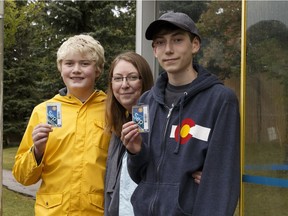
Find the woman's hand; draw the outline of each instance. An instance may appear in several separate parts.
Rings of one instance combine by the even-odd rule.
[[[202,173],[201,171],[197,171],[193,173],[192,176],[193,178],[195,183],[200,184]]]
[[[121,139],[122,143],[131,154],[135,154],[139,153],[141,149],[142,139],[140,132],[139,134],[139,129],[137,124],[135,122],[131,121],[127,123],[126,123],[122,126]]]

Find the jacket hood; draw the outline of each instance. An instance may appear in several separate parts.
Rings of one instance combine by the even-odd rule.
[[[193,67],[198,73],[198,75],[196,79],[192,81],[193,83],[190,88],[185,92],[184,99],[183,97],[180,99],[183,106],[191,97],[192,97],[199,93],[200,92],[214,85],[219,84],[223,84],[218,78],[216,75],[212,74],[205,69],[201,66],[194,63]],[[164,104],[165,93],[165,89],[167,85],[168,81],[168,76],[166,71],[165,71],[160,74],[160,75],[155,84],[152,91],[153,92],[153,96],[156,101],[161,104]],[[179,105],[180,101],[177,101],[179,102],[175,105]]]
[[[82,103],[81,101],[74,96],[70,94],[67,94],[67,88],[65,87],[59,90],[59,94],[55,96],[55,99],[59,100],[59,102],[72,103]],[[94,102],[102,102],[106,100],[106,95],[103,91],[99,90],[95,90],[86,101],[87,103],[87,101],[92,99],[96,101]]]

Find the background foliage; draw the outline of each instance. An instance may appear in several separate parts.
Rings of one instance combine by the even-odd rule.
[[[24,132],[28,120],[34,106],[39,103],[55,95],[64,85],[57,70],[56,63],[56,54],[57,50],[64,40],[71,36],[82,33],[89,34],[101,42],[105,50],[106,63],[105,71],[97,83],[97,88],[105,91],[107,83],[107,73],[110,62],[118,53],[127,50],[135,50],[135,25],[136,1],[22,1],[6,0],[4,7],[5,12],[4,27],[4,96],[3,100],[4,136],[4,145],[12,145],[14,142],[18,144]],[[125,12],[121,11],[125,8]]]
[[[7,0],[4,7],[5,11],[4,27],[5,31],[4,58],[4,145],[18,144],[23,134],[28,120],[34,106],[56,94],[63,84],[56,66],[56,52],[61,43],[70,36],[82,33],[87,33],[100,41],[105,50],[106,62],[105,71],[96,84],[99,89],[105,90],[107,85],[107,73],[111,60],[120,52],[127,50],[135,50],[136,1],[23,1]],[[223,78],[228,77],[230,73],[239,72],[228,67],[232,60],[239,61],[240,44],[235,42],[240,42],[240,1],[233,2],[181,1],[160,1],[161,13],[171,10],[184,12],[193,18],[195,22],[199,24],[199,29],[203,37],[203,48],[199,56],[199,60],[204,66],[209,67],[218,75]],[[226,31],[218,31],[215,25],[219,25],[224,20]],[[223,47],[217,43],[221,37],[228,38],[227,43]],[[219,8],[224,8],[222,12],[218,14],[217,19],[208,19],[209,16],[215,15]],[[228,42],[236,55],[231,58],[231,51],[225,48]],[[215,59],[215,52],[218,57],[218,63]],[[239,63],[234,68],[239,69]],[[205,57],[204,53],[208,53]]]
[[[18,144],[22,136],[33,107],[37,104],[55,95],[64,86],[56,66],[56,51],[63,41],[76,34],[84,33],[89,34],[100,41],[104,48],[106,60],[105,71],[96,84],[98,89],[106,90],[108,69],[111,61],[117,54],[126,50],[135,50],[136,8],[136,1],[24,1],[6,0],[4,7],[5,12],[4,23],[4,96],[3,100],[4,136],[4,145]],[[196,56],[199,62],[222,79],[233,77],[239,77],[240,73],[241,11],[241,1],[159,1],[160,14],[173,10],[186,13],[197,23],[202,40],[200,53]],[[287,49],[287,43],[283,43],[287,37],[287,27],[277,22],[268,21],[264,23],[259,23],[248,30],[247,35],[249,39],[247,49],[249,57],[248,70],[252,70],[254,74],[267,73],[271,78],[279,79],[281,84],[287,89],[287,73],[282,72],[286,66],[283,58],[279,58]],[[265,29],[269,32],[270,28],[276,29],[268,34],[262,34]]]

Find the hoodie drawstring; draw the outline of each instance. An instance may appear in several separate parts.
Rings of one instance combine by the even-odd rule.
[[[174,151],[174,154],[178,154],[180,146],[181,140],[181,129],[182,125],[181,124],[182,120],[183,106],[186,95],[187,97],[187,92],[184,92],[184,97],[182,97],[180,98],[180,102],[178,103],[180,107],[179,112],[179,117],[178,124],[180,128],[178,135],[177,133],[178,139],[178,141],[176,147]]]

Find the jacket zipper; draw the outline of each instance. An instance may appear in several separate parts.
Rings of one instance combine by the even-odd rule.
[[[161,144],[162,148],[161,149],[161,156],[158,164],[156,170],[156,182],[158,183],[160,182],[160,178],[159,171],[160,173],[160,168],[164,159],[164,158],[166,151],[166,147],[165,143],[166,139],[165,139],[169,122],[170,122],[170,117],[174,107],[174,105],[173,103],[171,108],[167,107],[169,106],[164,106],[169,109],[166,119],[166,123],[163,138],[164,136],[163,142]],[[151,216],[155,215],[154,214],[155,206],[154,206],[158,197],[159,187],[157,186],[156,192],[153,200],[150,206],[150,208]]]

